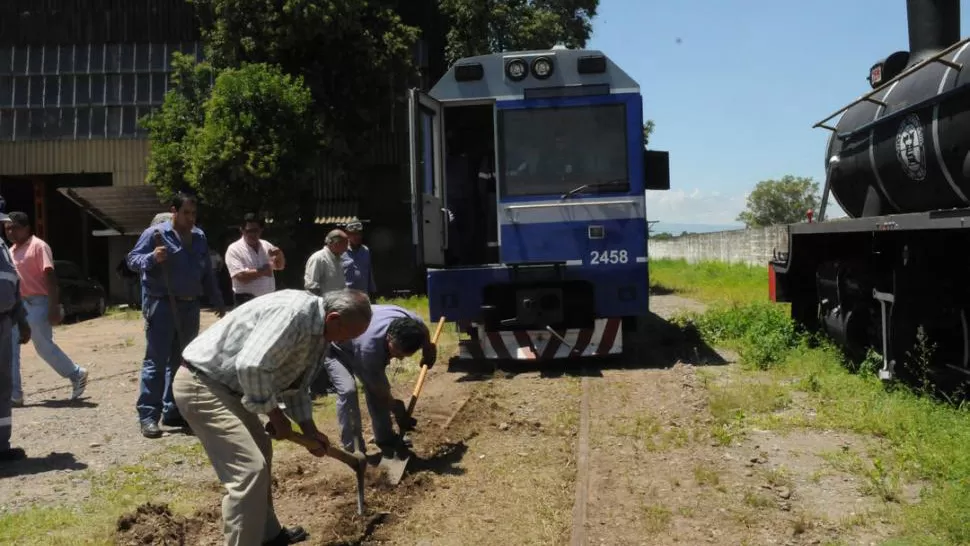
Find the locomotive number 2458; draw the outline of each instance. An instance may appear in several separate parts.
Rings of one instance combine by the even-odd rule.
[[[590,252],[590,265],[600,265],[623,264],[628,263],[628,254],[627,250],[609,250],[597,251],[595,250]]]

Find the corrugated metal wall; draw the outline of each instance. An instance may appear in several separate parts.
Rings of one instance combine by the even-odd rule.
[[[185,0],[1,0],[0,5],[0,45],[25,45],[93,43],[195,41],[200,38],[199,23],[194,7]]]
[[[0,142],[0,175],[32,175],[90,173],[113,173],[113,185],[127,186],[144,184],[147,170],[147,161],[150,145],[146,139],[111,139],[105,140]]]

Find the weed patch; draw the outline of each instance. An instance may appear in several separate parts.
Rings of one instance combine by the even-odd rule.
[[[679,315],[674,321],[682,327],[695,329],[708,343],[737,350],[743,369],[728,380],[705,381],[715,422],[711,432],[716,443],[732,443],[759,415],[758,426],[810,427],[851,432],[877,438],[880,447],[865,453],[837,453],[829,461],[863,479],[862,493],[881,499],[887,508],[896,507],[901,535],[894,544],[970,544],[970,463],[970,409],[942,403],[926,395],[932,388],[919,368],[911,371],[918,381],[914,388],[881,382],[875,373],[882,361],[873,353],[860,364],[848,363],[839,350],[825,340],[798,332],[789,318],[788,307],[767,302],[766,270],[721,264],[691,264],[667,260],[651,263],[652,282],[714,304],[707,313]],[[797,391],[801,405],[814,414],[810,420],[799,412],[779,413],[790,406]],[[919,363],[934,347],[920,338],[913,355]],[[903,492],[907,484],[924,484],[919,498],[907,501]],[[757,508],[763,501],[753,494],[745,498],[745,504]]]

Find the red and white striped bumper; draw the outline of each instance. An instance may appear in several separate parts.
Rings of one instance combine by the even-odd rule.
[[[566,344],[547,330],[529,330],[490,332],[485,332],[482,325],[473,324],[472,327],[477,329],[478,340],[460,340],[458,358],[471,360],[490,359],[542,360],[611,355],[622,353],[622,318],[610,318],[608,319],[596,319],[592,329],[574,329],[560,330],[556,333],[565,340]]]

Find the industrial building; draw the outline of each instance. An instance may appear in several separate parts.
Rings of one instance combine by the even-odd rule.
[[[202,59],[203,49],[195,8],[184,0],[6,0],[0,3],[0,192],[7,201],[7,210],[24,210],[34,221],[36,234],[49,242],[57,260],[70,260],[109,289],[112,299],[124,300],[125,287],[113,270],[157,212],[167,210],[146,180],[149,137],[136,121],[161,106],[170,82],[170,58],[176,50]],[[375,142],[363,179],[350,181],[329,171],[320,172],[315,186],[316,214],[314,221],[322,230],[355,217],[368,223],[368,242],[374,252],[376,281],[385,289],[406,288],[416,285],[411,246],[405,89],[401,88],[401,99],[388,105],[388,125],[380,142]],[[434,1],[401,2],[404,21],[427,30],[415,53],[422,76],[409,84],[424,87],[444,71],[443,35]],[[219,253],[228,245],[225,229],[214,230],[202,222]],[[302,268],[303,256],[289,256],[290,268]],[[361,195],[382,196],[361,201]]]

